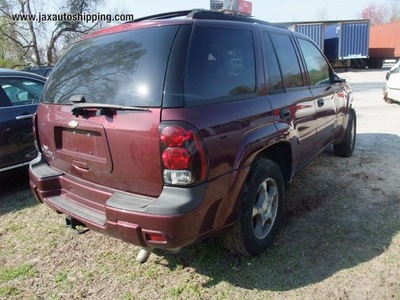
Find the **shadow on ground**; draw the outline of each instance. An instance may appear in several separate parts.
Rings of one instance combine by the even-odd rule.
[[[390,101],[385,101],[389,104],[395,104],[400,105],[400,102],[395,100],[388,100]]]
[[[394,237],[400,233],[400,192],[398,162],[398,148],[400,137],[396,135],[384,134],[358,134],[355,154],[350,158],[335,158],[332,149],[327,150],[296,176],[287,195],[287,206],[280,231],[274,244],[265,254],[255,258],[235,256],[223,248],[218,241],[212,240],[191,245],[175,255],[157,251],[161,258],[157,262],[172,270],[187,268],[192,268],[207,280],[203,283],[204,287],[213,287],[225,282],[238,287],[251,290],[286,291],[304,287],[324,281],[340,271],[354,267],[369,261],[383,254],[390,246]],[[29,182],[27,173],[23,172],[1,179],[0,200],[0,215],[36,205],[35,201],[29,190]],[[92,245],[98,245],[101,240],[95,240]]]
[[[265,254],[255,258],[245,258],[232,255],[216,241],[201,242],[185,248],[177,255],[158,253],[165,257],[169,268],[192,267],[199,273],[211,279],[204,286],[209,287],[225,282],[250,290],[257,289],[261,290],[284,291],[300,288],[325,280],[341,270],[351,268],[380,256],[391,244],[393,237],[400,232],[400,211],[396,208],[400,207],[400,187],[397,181],[400,173],[391,174],[396,168],[390,157],[400,143],[400,136],[385,134],[362,134],[357,136],[358,145],[352,158],[335,158],[332,150],[328,150],[297,175],[287,195],[287,207],[282,227],[275,243]]]
[[[7,173],[0,174],[0,216],[4,214],[19,210],[36,205],[38,203],[33,196],[30,190],[29,183],[28,168],[22,168],[17,170],[12,171],[8,171]]]

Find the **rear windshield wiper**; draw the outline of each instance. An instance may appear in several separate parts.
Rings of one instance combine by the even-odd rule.
[[[75,115],[79,115],[80,110],[81,111],[85,111],[86,109],[115,110],[120,110],[141,111],[150,111],[149,109],[145,108],[132,106],[116,105],[112,104],[96,103],[76,103],[72,105],[71,112]]]

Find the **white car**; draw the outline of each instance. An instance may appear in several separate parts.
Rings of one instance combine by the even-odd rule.
[[[386,87],[384,91],[384,99],[385,101],[390,103],[394,101],[396,101],[400,102],[400,60],[387,72],[386,77]]]

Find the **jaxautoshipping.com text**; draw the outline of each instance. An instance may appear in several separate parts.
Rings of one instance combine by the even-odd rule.
[[[134,21],[134,14],[119,14],[111,15],[113,14],[93,13],[81,13],[71,14],[67,13],[53,14],[37,13],[39,14],[14,14],[12,17],[13,21],[26,21],[42,23],[43,22],[84,22],[89,23],[104,22],[108,23],[115,22],[125,22]]]

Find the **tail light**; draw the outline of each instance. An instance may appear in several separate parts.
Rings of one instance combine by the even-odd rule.
[[[164,183],[171,185],[194,185],[202,182],[206,179],[208,165],[206,155],[205,149],[200,136],[197,132],[191,125],[184,123],[163,123],[160,127],[160,139],[161,157],[163,172]]]
[[[41,152],[41,148],[39,142],[40,144],[39,140],[37,128],[37,113],[35,113],[32,118],[32,132],[34,141],[34,145],[37,151]]]

